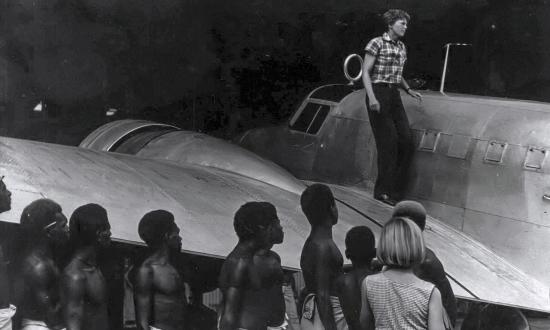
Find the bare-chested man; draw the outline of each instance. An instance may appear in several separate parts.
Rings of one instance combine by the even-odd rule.
[[[317,329],[320,321],[326,330],[347,329],[347,325],[340,306],[336,280],[342,274],[343,258],[341,253],[335,244],[332,237],[332,228],[338,221],[338,212],[333,195],[328,186],[321,184],[312,184],[301,195],[301,207],[311,226],[311,232],[304,245],[302,251],[300,263],[304,278],[306,290],[306,297],[304,303],[301,324],[301,329]]]
[[[64,269],[62,281],[62,292],[65,324],[68,330],[109,330],[107,306],[108,298],[105,280],[98,264],[98,254],[100,250],[109,246],[111,241],[111,232],[106,210],[98,204],[87,204],[77,208],[73,213],[69,222],[70,232],[74,250],[71,261]]]
[[[139,224],[138,231],[140,236],[150,248],[151,253],[137,270],[134,293],[137,329],[142,330],[156,329],[167,330],[177,330],[186,329],[185,322],[186,302],[183,278],[173,265],[174,259],[179,255],[182,245],[182,240],[179,229],[174,220],[174,216],[170,212],[163,210],[155,210],[144,215]]]
[[[240,207],[234,218],[234,227],[239,239],[238,243],[225,260],[221,270],[219,284],[223,294],[222,308],[219,329],[226,330],[246,329],[251,330],[265,330],[269,326],[271,314],[265,312],[273,306],[268,300],[269,292],[274,286],[265,282],[272,274],[277,262],[272,259],[273,255],[268,252],[273,244],[273,227],[278,225],[275,209],[270,203],[262,202],[249,202]],[[278,291],[282,291],[281,283],[278,283]]]
[[[276,212],[275,208],[271,203],[266,203],[266,216],[275,220],[269,227],[270,231],[269,236],[269,245],[257,252],[254,257],[254,267],[258,273],[261,285],[265,290],[267,295],[266,300],[265,311],[267,314],[267,324],[269,330],[281,329],[285,329],[287,325],[285,318],[285,313],[286,307],[282,287],[284,279],[284,274],[281,265],[281,260],[279,255],[270,249],[276,244],[282,244],[284,237],[284,233]]]
[[[12,330],[12,318],[14,315],[16,310],[14,306],[10,304],[10,284],[11,284],[8,273],[8,266],[9,262],[4,259],[4,248],[0,244],[0,330]],[[3,180],[4,176],[0,176],[0,213],[1,213],[11,210],[11,193],[7,188]]]
[[[58,329],[63,328],[59,290],[60,286],[60,257],[59,252],[66,248],[69,237],[67,218],[63,215],[61,206],[52,200],[46,199],[40,199],[31,203],[24,209],[20,219],[21,231],[21,238],[23,245],[23,259],[20,266],[20,275],[22,294],[18,314],[22,317],[22,330],[47,329]]]
[[[352,264],[352,268],[338,278],[337,282],[340,300],[345,317],[350,330],[360,329],[361,294],[360,290],[362,282],[366,276],[376,273],[371,268],[372,259],[376,256],[375,239],[371,230],[365,226],[356,226],[349,230],[345,239],[346,249],[345,253],[347,258],[351,260]]]

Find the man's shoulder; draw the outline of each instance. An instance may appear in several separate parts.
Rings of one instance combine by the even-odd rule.
[[[357,281],[355,274],[353,272],[349,272],[347,273],[342,273],[342,274],[338,276],[337,281],[338,281],[343,285],[347,287],[354,285],[358,282]]]
[[[152,275],[154,273],[153,260],[146,258],[140,266],[136,269],[137,271],[138,276],[148,275]]]
[[[228,256],[225,260],[222,267],[222,274],[227,273],[224,275],[233,275],[237,272],[241,272],[246,270],[252,265],[253,261],[253,256],[245,255],[234,255],[232,256]]]
[[[269,250],[259,250],[255,255],[255,257],[259,257],[263,259],[280,263],[281,262],[281,258],[280,257],[275,251]]]
[[[446,276],[444,268],[442,264],[433,251],[427,249],[426,256],[423,262],[419,265],[415,267],[415,274],[421,278],[427,280],[431,282],[436,281],[440,279],[445,279]]]
[[[46,271],[48,268],[48,262],[41,257],[35,254],[32,253],[27,255],[23,258],[21,265],[24,273],[31,272],[39,272]]]
[[[225,260],[222,267],[219,278],[219,284],[222,289],[230,287],[240,287],[244,286],[249,276],[249,271],[251,268],[254,259],[248,256],[242,257],[234,256]]]
[[[426,264],[431,266],[434,267],[439,267],[443,268],[443,266],[441,262],[435,253],[430,249],[426,249],[426,253],[425,258],[422,264]]]
[[[53,278],[57,271],[53,268],[52,263],[47,260],[43,260],[39,258],[27,258],[24,262],[22,272],[22,276],[28,280],[31,280],[26,284],[31,284],[45,283],[45,281],[49,281]]]
[[[82,281],[86,279],[86,275],[85,272],[80,266],[77,261],[73,259],[64,269],[62,274],[63,276],[63,280],[66,281]]]

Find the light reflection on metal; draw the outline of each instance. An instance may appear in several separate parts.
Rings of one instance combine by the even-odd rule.
[[[505,152],[508,145],[506,142],[491,140],[493,141],[489,141],[487,147],[484,158],[484,162],[492,164],[502,164]]]
[[[357,54],[350,54],[352,55],[348,55],[344,61],[343,68],[344,74],[349,83],[348,85],[352,85],[357,81],[361,79],[363,71],[363,59]],[[360,64],[360,69],[358,74],[354,77],[350,75],[348,71],[348,67],[349,63],[352,59],[358,59],[358,60]]]
[[[424,130],[424,131],[421,138],[418,149],[422,151],[431,152],[435,152],[440,135],[440,132],[435,131],[431,130]]]
[[[538,171],[542,170],[548,153],[546,148],[542,148],[533,146],[528,146],[527,152],[524,164],[524,169]]]

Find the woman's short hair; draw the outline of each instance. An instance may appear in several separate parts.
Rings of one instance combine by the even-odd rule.
[[[385,224],[382,230],[377,250],[377,258],[383,264],[392,267],[409,268],[421,263],[424,259],[425,255],[425,246],[421,230],[414,222],[409,219],[402,217],[393,217],[390,221]]]
[[[407,21],[408,22],[410,22],[410,15],[406,12],[404,10],[398,9],[390,9],[383,14],[383,19],[387,26],[388,25],[392,25],[398,20],[403,19]]]

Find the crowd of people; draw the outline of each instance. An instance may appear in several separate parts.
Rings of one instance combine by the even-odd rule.
[[[281,288],[283,273],[279,256],[270,249],[283,241],[283,233],[275,208],[269,203],[251,202],[242,206],[236,213],[234,223],[239,242],[224,263],[220,278],[220,287],[223,293],[223,303],[220,312],[220,329],[409,329],[451,329],[456,319],[456,301],[442,265],[433,252],[425,247],[422,231],[425,225],[426,215],[424,208],[418,202],[404,201],[396,205],[392,218],[384,225],[376,248],[374,234],[367,226],[358,226],[350,229],[345,238],[346,249],[345,256],[352,261],[352,267],[344,267],[344,258],[332,238],[332,230],[338,219],[338,210],[330,188],[322,184],[314,184],[305,189],[301,197],[301,207],[311,226],[311,231],[303,246],[300,263],[305,285],[299,300],[300,322],[292,322]]]
[[[332,229],[338,220],[338,210],[330,188],[321,184],[314,184],[305,189],[300,199],[301,207],[311,226],[311,232],[304,244],[300,262],[305,284],[296,305],[293,273],[283,270],[280,257],[271,248],[284,242],[284,233],[275,207],[269,202],[248,202],[237,210],[234,217],[234,228],[238,238],[237,244],[224,261],[219,274],[219,286],[223,298],[214,320],[208,324],[192,322],[190,312],[194,307],[186,299],[186,281],[176,261],[182,247],[180,231],[172,214],[164,210],[151,211],[143,216],[137,228],[139,235],[148,247],[148,252],[132,273],[133,301],[137,329],[177,330],[182,329],[385,329],[449,329],[456,316],[456,306],[453,294],[442,267],[435,254],[425,247],[422,235],[426,215],[422,206],[414,201],[402,202],[395,207],[393,217],[384,226],[376,249],[374,235],[367,226],[353,227],[347,234],[345,255],[353,264],[344,268],[344,258],[332,238]],[[49,199],[38,199],[25,207],[21,215],[17,242],[18,258],[10,263],[12,278],[8,278],[7,263],[0,263],[0,329],[13,329],[22,329],[27,330],[44,329],[110,329],[107,299],[111,293],[101,269],[99,253],[110,244],[111,234],[107,211],[99,204],[87,204],[76,208],[68,220],[59,204]],[[0,213],[10,209],[11,194],[0,179]]]

